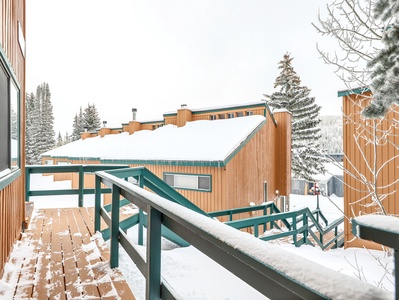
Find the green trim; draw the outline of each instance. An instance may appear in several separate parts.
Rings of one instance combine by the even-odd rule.
[[[260,102],[261,103],[251,104],[245,104],[241,106],[239,105],[233,106],[229,106],[218,108],[214,108],[197,110],[193,110],[192,113],[193,115],[205,113],[214,113],[224,111],[228,112],[228,111],[240,109],[245,109],[260,108],[264,108],[264,103]]]
[[[260,102],[259,103],[230,106],[222,107],[218,108],[198,109],[189,110],[191,111],[193,115],[203,114],[204,113],[215,113],[223,111],[227,111],[226,112],[233,110],[242,109],[263,108],[265,107],[264,103]],[[165,117],[170,117],[177,116],[177,112],[170,112],[172,113],[166,113],[162,115]]]
[[[146,124],[144,125],[155,124],[153,125],[161,123],[164,124],[164,120],[155,120],[151,121],[148,121],[140,122],[140,124]]]
[[[368,87],[360,87],[358,88],[346,90],[338,91],[338,97],[342,97],[347,96],[354,94],[362,94],[370,91],[370,88]]]
[[[235,155],[245,146],[260,129],[266,124],[266,120],[261,122],[255,129],[240,145],[240,146],[235,149],[224,161],[224,166],[226,166]]]
[[[4,189],[6,187],[17,179],[21,174],[21,170],[19,169],[15,171],[13,171],[5,176],[1,178],[0,179],[0,190]]]
[[[264,117],[267,118],[266,114],[266,110],[268,112],[271,117],[273,122],[275,125],[276,126],[277,126],[277,122],[274,117],[274,115],[271,110],[269,106],[265,100],[265,105],[266,109],[265,110]]]
[[[184,188],[172,186],[171,187],[175,189],[184,190],[189,190],[201,192],[212,192],[212,175],[210,174],[192,173],[188,173],[170,172],[163,172],[162,180],[166,182],[165,179],[165,175],[183,175],[187,176],[208,177],[210,178],[210,188],[208,189],[200,189],[188,188]]]
[[[166,117],[172,117],[176,116],[177,118],[177,112],[175,113],[164,113],[163,115],[164,119]]]

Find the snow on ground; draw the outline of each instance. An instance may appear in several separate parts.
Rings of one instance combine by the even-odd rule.
[[[184,248],[180,248],[169,242],[164,240],[162,255],[162,273],[165,279],[183,299],[265,299],[265,297],[196,249],[192,246]],[[341,249],[335,249],[327,251],[322,251],[318,248],[309,246],[302,246],[297,248],[292,245],[281,243],[278,247],[344,274],[358,278],[373,285],[378,286],[390,292],[394,292],[393,257],[388,255],[383,251],[370,250],[357,248]],[[121,247],[119,268],[132,289],[137,299],[145,299],[145,283],[144,278]],[[77,206],[77,196],[53,196],[49,197],[32,197],[31,201],[35,201],[35,208],[66,207]],[[322,211],[330,222],[343,215],[336,206],[342,208],[344,199],[337,197],[330,197],[334,203],[324,197],[320,196],[319,205]],[[52,183],[52,176],[33,175],[30,185],[36,189],[63,188],[70,188],[70,182],[64,181]],[[308,206],[311,210],[317,207],[317,196],[290,195],[290,210],[298,209]],[[137,243],[137,228],[133,228],[128,231],[128,236]],[[85,206],[93,206],[93,196],[85,195]],[[0,291],[12,288],[0,279]],[[141,253],[145,254],[145,246],[135,246]]]

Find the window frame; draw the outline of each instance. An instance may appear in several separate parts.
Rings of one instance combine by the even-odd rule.
[[[210,174],[197,174],[187,173],[167,172],[163,172],[163,180],[167,183],[166,176],[182,176],[193,177],[197,177],[197,184],[196,188],[187,187],[181,186],[175,186],[175,184],[172,185],[168,184],[175,189],[185,190],[189,190],[201,192],[212,192],[212,175]],[[205,189],[203,189],[199,188],[200,184],[200,178],[205,178],[209,179],[209,188]],[[175,178],[173,180],[175,183]]]
[[[3,143],[7,140],[5,147],[7,154],[1,157],[0,168],[0,188],[12,182],[20,175],[21,163],[21,89],[19,84],[8,60],[2,48],[0,46],[0,71],[6,80],[6,99],[4,103],[2,98],[2,104],[7,110],[0,112],[1,118],[5,118],[4,124],[5,126],[5,133],[2,139],[1,143]],[[14,140],[12,137],[16,135]],[[15,114],[12,114],[13,109]]]

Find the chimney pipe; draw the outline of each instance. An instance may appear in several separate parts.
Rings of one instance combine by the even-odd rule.
[[[103,121],[103,127],[105,128],[107,124],[107,121]]]
[[[136,108],[132,108],[133,120],[134,122],[136,119],[137,109]]]
[[[188,108],[187,107],[187,104],[181,104],[181,108],[184,109]]]

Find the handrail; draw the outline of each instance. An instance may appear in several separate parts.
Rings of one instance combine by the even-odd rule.
[[[119,244],[124,248],[146,279],[146,299],[177,299],[174,293],[162,278],[161,267],[161,226],[163,225],[186,240],[202,252],[266,296],[272,299],[324,299],[333,297],[328,286],[324,282],[327,276],[331,284],[349,284],[355,290],[359,298],[382,297],[389,297],[390,294],[356,279],[334,271],[263,242],[213,219],[195,212],[183,206],[179,205],[105,172],[96,172],[96,211],[101,211],[100,196],[102,192],[99,188],[102,182],[112,189],[112,210],[110,222],[111,228],[111,238],[110,245],[111,257],[110,264],[112,268],[119,266]],[[121,196],[137,206],[148,215],[146,256],[142,257],[123,231],[119,226],[119,200]],[[342,298],[352,298],[352,291],[339,290]],[[99,230],[99,223],[100,214],[95,214],[95,229]]]
[[[251,218],[224,222],[228,225],[237,229],[252,228],[254,229],[254,236],[259,237],[259,231],[258,227],[262,225],[265,229],[269,223],[272,229],[274,225],[277,229],[281,229],[275,221],[281,221],[285,224],[288,231],[259,238],[266,241],[291,235],[293,236],[294,244],[297,246],[304,244],[310,243],[307,236],[310,234],[316,242],[323,250],[330,247],[333,242],[335,249],[343,243],[343,232],[338,232],[338,226],[343,223],[344,219],[343,217],[339,218],[329,225],[325,227],[322,227],[314,216],[317,211],[310,211],[309,208],[305,208],[294,211],[286,212],[281,213],[273,202],[268,202],[267,205],[272,208],[273,214],[254,217]],[[334,237],[324,244],[324,236],[332,230],[335,230]],[[319,238],[312,230],[314,226],[320,234]],[[302,222],[306,224],[298,229],[296,226]],[[304,235],[302,239],[298,240],[297,238],[300,233]],[[313,223],[309,224],[308,220],[309,220]],[[293,221],[288,222],[289,218]],[[214,215],[220,215],[218,212]],[[223,213],[227,214],[227,210]],[[255,209],[259,209],[256,206]]]
[[[43,196],[66,195],[78,195],[78,206],[82,207],[83,205],[84,194],[94,194],[94,189],[84,188],[84,173],[91,173],[102,170],[110,170],[115,169],[128,168],[128,165],[112,165],[94,164],[90,165],[76,164],[71,164],[69,165],[27,165],[25,168],[25,173],[26,177],[25,184],[25,201],[29,202],[31,196]],[[30,191],[30,174],[48,174],[50,173],[79,173],[79,188],[77,189],[44,190],[38,190]],[[102,193],[111,193],[110,189],[103,189]]]
[[[365,215],[351,219],[352,227],[352,233],[357,237],[363,239],[372,241],[389,247],[394,249],[394,259],[395,281],[395,298],[398,299],[399,295],[399,218],[397,217],[385,215]]]

